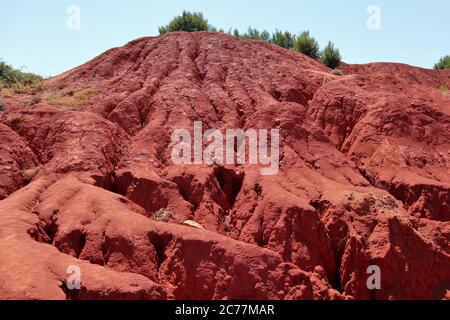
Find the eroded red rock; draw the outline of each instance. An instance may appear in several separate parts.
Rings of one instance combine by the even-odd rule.
[[[32,106],[23,104],[18,97],[8,98],[6,110],[1,116],[0,185],[0,237],[0,298],[66,299],[446,299],[450,293],[450,97],[444,86],[450,86],[450,73],[394,64],[344,65],[344,76],[336,76],[315,60],[260,41],[242,41],[220,33],[170,33],[161,37],[140,39],[105,53],[91,61],[45,83],[43,94],[68,94],[91,87],[97,92],[80,110],[72,111],[43,102]],[[205,128],[280,129],[280,172],[275,176],[262,176],[258,166],[178,166],[171,162],[171,134],[177,127],[193,131],[193,121],[202,121]],[[65,287],[67,266],[78,265],[82,271],[82,289],[73,293]],[[381,290],[369,290],[367,268],[373,264],[381,268]],[[39,168],[29,185],[20,180],[19,172],[32,168]],[[154,222],[157,211],[163,212],[162,222]]]

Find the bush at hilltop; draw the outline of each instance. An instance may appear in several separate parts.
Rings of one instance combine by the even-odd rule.
[[[434,69],[436,70],[439,70],[450,69],[450,55],[448,55],[443,57],[434,65]]]
[[[309,31],[304,31],[296,38],[293,49],[294,51],[302,53],[310,57],[311,57],[315,58],[319,56],[320,51],[318,42],[310,35]]]
[[[279,46],[290,50],[293,49],[295,41],[296,41],[296,37],[289,32],[287,31],[284,32],[279,30],[276,30],[274,34],[272,35],[271,42],[274,44]]]
[[[334,45],[332,42],[329,42],[322,52],[321,57],[321,62],[328,67],[333,69],[337,68],[341,61],[341,56],[339,51]]]
[[[181,15],[176,17],[172,19],[168,25],[159,27],[159,31],[160,35],[164,34],[168,32],[183,31],[189,32],[206,31],[212,31],[217,30],[208,24],[208,20],[204,18],[203,14],[199,12],[194,12],[192,13],[187,11],[183,11]]]

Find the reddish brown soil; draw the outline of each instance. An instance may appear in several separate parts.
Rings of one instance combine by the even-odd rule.
[[[0,299],[420,299],[450,299],[450,92],[450,72],[427,70],[399,64],[344,65],[344,76],[332,75],[330,70],[308,57],[259,41],[242,41],[217,33],[173,33],[155,38],[143,38],[107,52],[84,65],[46,81],[43,91],[69,96],[89,87],[97,92],[80,110],[69,110],[43,102],[33,105],[24,104],[23,95],[3,96],[7,106],[0,114],[0,200],[0,256]],[[281,132],[281,168],[276,176],[261,176],[257,166],[178,166],[171,163],[171,132],[177,128],[191,128],[197,119],[209,128],[279,128]],[[72,291],[65,288],[66,270],[70,264],[81,267],[82,290]],[[370,264],[381,267],[381,290],[368,290],[366,283]],[[154,221],[151,216],[162,207],[173,213],[168,223]]]

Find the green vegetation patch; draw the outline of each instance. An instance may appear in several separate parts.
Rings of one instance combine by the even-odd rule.
[[[15,88],[19,89],[24,87],[41,85],[43,79],[42,77],[32,73],[28,72],[24,72],[20,70],[14,68],[4,62],[4,61],[0,60],[0,88]]]

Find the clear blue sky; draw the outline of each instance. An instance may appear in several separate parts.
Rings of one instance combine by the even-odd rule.
[[[138,37],[158,34],[158,26],[165,24],[184,9],[192,11],[202,11],[213,25],[226,29],[234,27],[244,31],[250,26],[272,31],[277,28],[297,33],[308,28],[323,47],[330,39],[338,46],[345,61],[351,63],[364,63],[378,61],[401,62],[429,68],[442,56],[450,53],[450,0],[347,0],[343,1],[327,0],[317,1],[305,0],[260,0],[256,1],[234,0],[219,1],[215,0],[130,0],[126,1],[112,0],[15,0],[2,2],[0,9],[0,58],[16,67],[22,67],[45,76],[55,75],[81,64],[110,48],[120,46]],[[69,5],[78,5],[81,10],[81,30],[69,30],[66,23],[69,14],[65,11]],[[377,5],[381,10],[381,30],[369,30],[366,23],[369,16],[366,11],[370,5]]]

